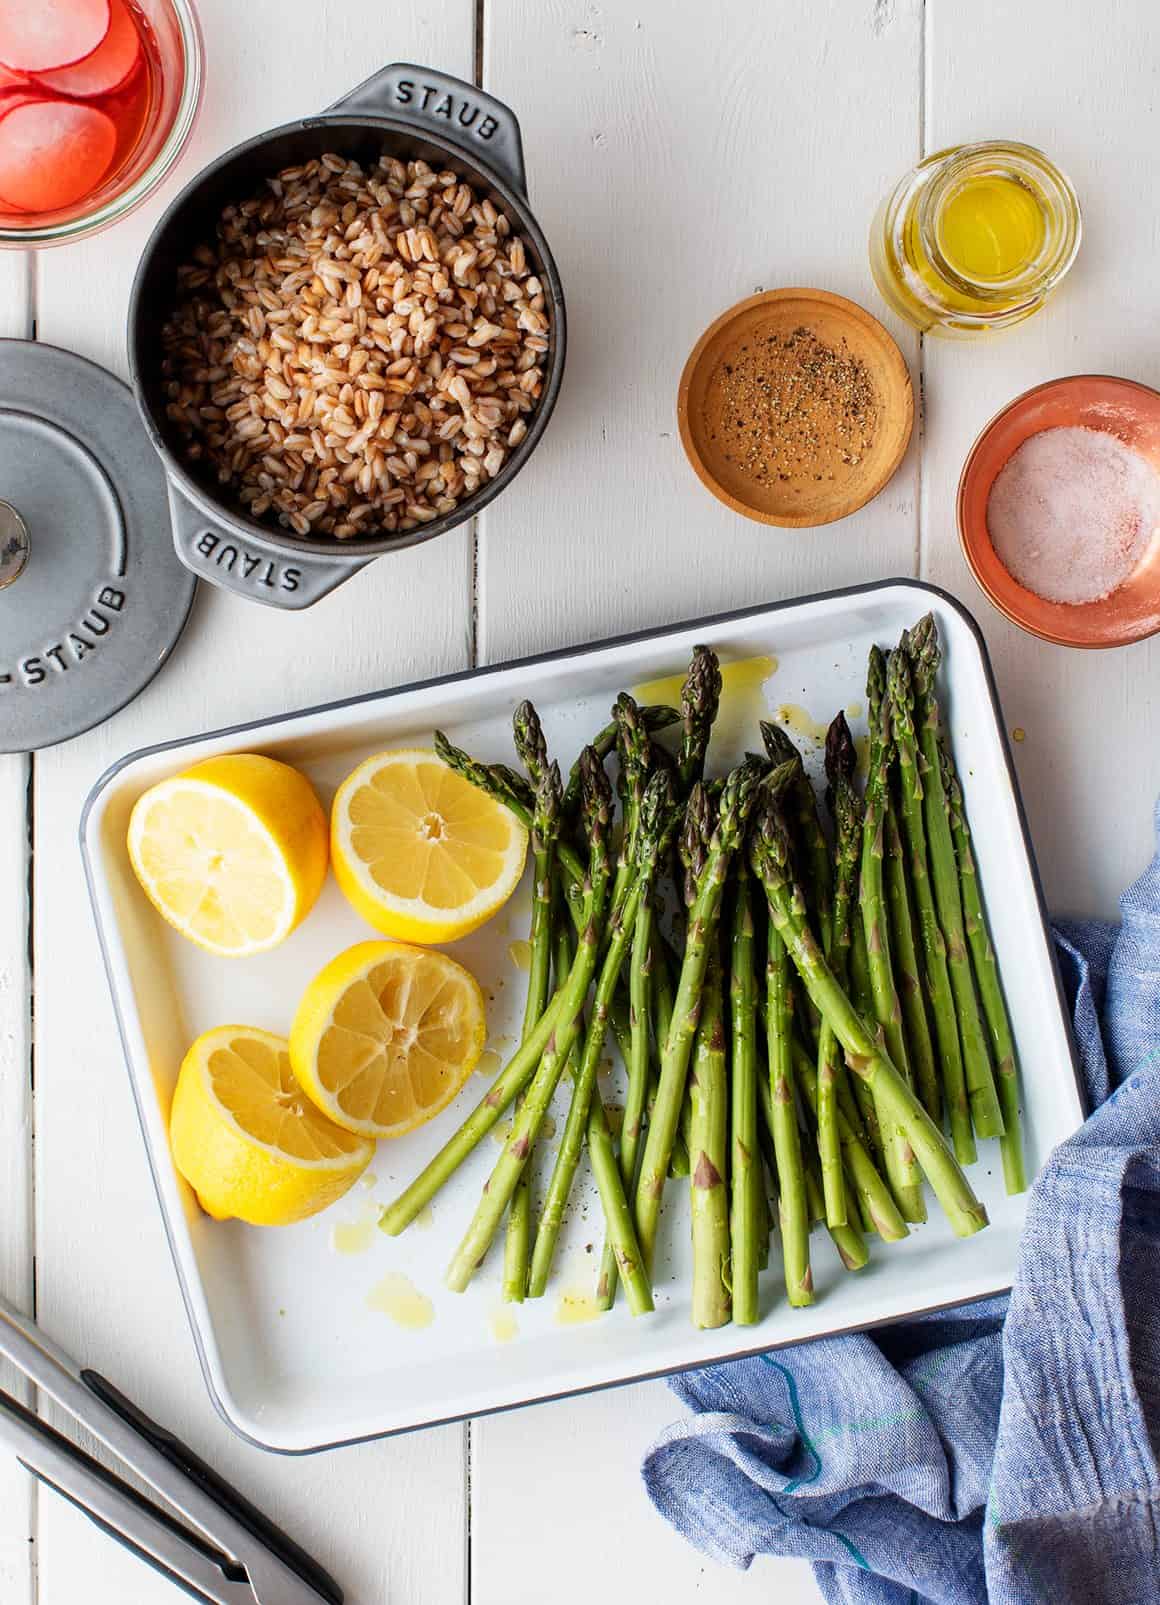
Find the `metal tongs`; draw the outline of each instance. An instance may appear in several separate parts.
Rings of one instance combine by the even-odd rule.
[[[148,1418],[97,1372],[78,1367],[31,1322],[0,1300],[0,1353],[163,1499],[169,1508],[160,1507],[0,1389],[0,1439],[12,1447],[27,1470],[87,1514],[96,1525],[197,1599],[221,1605],[342,1605],[343,1591],[321,1566],[171,1433]]]

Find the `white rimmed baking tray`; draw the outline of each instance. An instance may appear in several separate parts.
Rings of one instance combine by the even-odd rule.
[[[767,655],[778,664],[763,689],[771,713],[786,704],[825,724],[837,708],[861,705],[867,647],[891,642],[930,607],[945,645],[942,687],[1021,1061],[1029,1172],[1083,1119],[1075,1063],[1036,875],[985,647],[971,617],[951,597],[915,582],[898,581],[763,607],[373,695],[135,752],[108,772],[87,802],[80,832],[90,893],[157,1192],[209,1391],[222,1414],[242,1436],[271,1450],[302,1452],[662,1373],[993,1294],[1010,1286],[1026,1201],[1004,1196],[996,1143],[983,1143],[971,1178],[990,1209],[992,1227],[964,1243],[954,1240],[938,1211],[902,1245],[872,1244],[871,1264],[856,1276],[841,1271],[825,1233],[814,1233],[816,1305],[794,1312],[779,1295],[777,1263],[764,1275],[762,1323],[699,1333],[690,1326],[687,1184],[670,1183],[656,1270],[657,1312],[632,1321],[621,1299],[613,1313],[578,1325],[561,1321],[561,1296],[590,1293],[601,1242],[600,1207],[585,1175],[579,1184],[547,1297],[517,1307],[501,1305],[496,1251],[463,1296],[445,1291],[441,1278],[500,1148],[489,1138],[437,1198],[429,1220],[394,1240],[372,1230],[364,1252],[339,1255],[331,1244],[335,1224],[362,1222],[424,1164],[487,1085],[475,1076],[456,1103],[420,1132],[378,1148],[374,1190],[358,1189],[323,1216],[289,1229],[262,1231],[208,1220],[174,1171],[166,1139],[168,1103],[178,1066],[191,1037],[216,1024],[245,1022],[284,1033],[305,983],[335,952],[369,934],[331,882],[308,921],[277,951],[246,961],[214,960],[171,932],[148,905],[131,872],[123,843],[130,809],[145,787],[203,757],[230,750],[259,750],[303,767],[327,802],[341,778],[368,754],[387,746],[427,744],[436,726],[483,758],[511,760],[510,715],[520,698],[532,696],[563,762],[604,722],[617,691],[683,670],[694,642],[707,641],[726,661]],[[507,951],[527,931],[526,885],[495,922],[452,948],[486,987],[492,1045],[507,1046],[518,1028],[524,984]],[[435,1320],[423,1330],[407,1330],[368,1306],[370,1292],[388,1272],[402,1272],[435,1303]],[[712,754],[715,769],[732,762],[755,736],[724,720],[733,742]],[[821,752],[807,740],[807,759],[815,769]]]

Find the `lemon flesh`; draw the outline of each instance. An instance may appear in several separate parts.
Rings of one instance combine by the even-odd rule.
[[[528,831],[508,810],[454,772],[430,750],[406,749],[377,754],[360,765],[338,789],[331,816],[331,854],[339,886],[359,914],[375,929],[404,941],[435,943],[453,941],[480,927],[508,900],[522,876],[527,849]]]
[[[217,1220],[236,1218],[255,1226],[287,1225],[320,1212],[346,1193],[366,1168],[374,1152],[374,1144],[334,1124],[304,1095],[291,1070],[288,1044],[284,1038],[247,1026],[223,1026],[203,1034],[190,1047],[181,1067],[171,1109],[170,1137],[175,1166],[194,1190],[203,1209]]]
[[[326,876],[328,849],[325,814],[307,778],[286,764],[253,753],[211,758],[147,790],[134,806],[127,839],[131,862],[144,891],[164,918],[185,937],[220,956],[244,956],[268,950],[284,940],[312,908]]]
[[[302,998],[290,1032],[290,1062],[300,1085],[321,1111],[340,1126],[368,1137],[394,1137],[417,1128],[444,1108],[462,1088],[478,1062],[486,1041],[485,1007],[481,989],[469,972],[445,954],[398,943],[372,941],[356,945],[337,957],[315,977]]]

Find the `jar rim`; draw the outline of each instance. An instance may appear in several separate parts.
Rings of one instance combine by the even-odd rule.
[[[91,212],[53,224],[12,227],[0,225],[0,246],[31,248],[73,242],[115,224],[146,200],[168,176],[183,152],[196,121],[204,89],[205,55],[202,31],[192,0],[165,0],[174,15],[181,38],[184,67],[180,95],[171,126],[162,145],[146,169],[125,190]]]
[[[955,292],[981,303],[995,303],[1007,318],[1012,310],[1012,299],[1024,291],[1028,302],[1040,300],[1056,286],[1073,264],[1081,242],[1082,218],[1078,196],[1068,176],[1037,147],[1014,141],[982,141],[953,147],[930,158],[924,165],[936,165],[935,173],[920,195],[916,223],[925,253],[940,278]],[[943,208],[968,171],[989,168],[1021,182],[1030,176],[1057,201],[1059,214],[1065,221],[1046,259],[1040,255],[1013,274],[994,279],[972,278],[951,264],[941,246],[938,226]],[[1050,233],[1044,245],[1052,245]]]

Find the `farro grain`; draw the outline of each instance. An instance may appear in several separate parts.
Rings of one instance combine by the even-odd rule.
[[[179,303],[162,333],[168,416],[181,434],[189,460],[207,463],[255,519],[269,515],[298,535],[351,535],[412,530],[450,512],[497,474],[527,433],[527,419],[541,397],[550,330],[543,288],[508,220],[454,173],[384,157],[372,170],[332,153],[273,177],[262,192],[222,211],[214,244],[200,246],[179,273]]]

